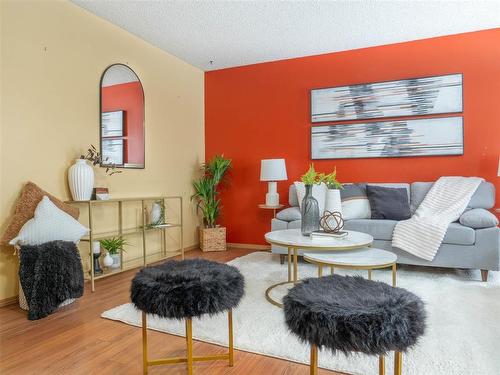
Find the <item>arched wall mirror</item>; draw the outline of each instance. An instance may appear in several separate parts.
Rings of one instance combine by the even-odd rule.
[[[144,115],[144,94],[142,84],[134,71],[124,64],[114,64],[106,68],[101,78],[100,89],[100,148],[103,162],[101,166],[114,165],[118,168],[145,168]]]

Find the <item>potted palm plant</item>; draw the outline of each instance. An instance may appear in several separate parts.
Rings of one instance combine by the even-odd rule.
[[[202,177],[193,182],[195,194],[190,198],[196,202],[197,211],[201,212],[202,220],[202,225],[200,228],[200,246],[202,251],[226,251],[226,228],[217,224],[217,220],[220,216],[221,204],[219,197],[220,191],[220,184],[224,181],[228,171],[231,167],[231,159],[227,159],[222,155],[217,155],[202,165],[202,169],[203,173]]]
[[[129,245],[123,237],[112,237],[114,238],[104,239],[100,241],[102,247],[106,252],[106,257],[110,256],[112,260],[112,264],[109,264],[109,267],[115,269],[121,267],[121,259],[120,252],[124,251],[124,246]],[[106,266],[106,261],[105,264]]]

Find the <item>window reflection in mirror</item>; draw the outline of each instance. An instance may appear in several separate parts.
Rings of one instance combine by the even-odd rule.
[[[101,113],[100,134],[103,165],[115,164],[119,168],[144,168],[145,160],[144,129],[144,95],[142,85],[137,75],[128,66],[121,64],[114,64],[107,68],[102,75],[100,91],[101,103],[100,102]]]

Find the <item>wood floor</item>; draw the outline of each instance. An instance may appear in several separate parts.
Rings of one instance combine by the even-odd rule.
[[[129,292],[130,282],[136,271],[132,270],[122,274],[96,281],[96,291],[92,294],[87,282],[84,296],[74,303],[39,321],[27,321],[26,314],[15,305],[0,308],[0,374],[38,375],[99,374],[142,374],[142,357],[141,332],[139,328],[101,318],[100,314],[105,310],[130,301]],[[235,367],[229,368],[225,361],[200,363],[195,363],[195,374],[215,375],[224,374],[269,374],[296,375],[309,373],[309,367],[269,357],[244,352],[235,351]],[[186,339],[149,330],[149,349],[152,357],[184,356]],[[190,258],[199,257],[225,262],[247,254],[256,250],[231,249],[226,252],[214,253],[203,253],[198,250],[189,252],[186,256]],[[228,349],[218,346],[196,341],[194,345],[194,355],[223,353]],[[151,367],[149,374],[186,374],[186,365],[174,365]],[[318,374],[337,374],[330,371],[320,370]]]

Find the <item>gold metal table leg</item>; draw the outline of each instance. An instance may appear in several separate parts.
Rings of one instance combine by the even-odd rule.
[[[400,352],[395,352],[394,361],[394,375],[402,375],[402,353]]]
[[[294,254],[293,255],[294,266],[293,275],[293,280],[294,284],[296,284],[298,280],[298,250],[295,246],[293,249]]]
[[[229,366],[233,368],[234,362],[234,357],[233,336],[233,324],[232,313],[232,309],[228,310],[228,322],[229,336],[228,340],[229,352]]]
[[[143,354],[143,374],[147,374],[148,372],[148,363],[147,342],[147,320],[146,313],[142,311],[142,334]]]
[[[288,264],[288,282],[291,282],[292,280],[292,266],[291,253],[291,249],[292,248],[288,247],[288,254],[287,258]]]
[[[317,375],[318,373],[318,350],[317,346],[313,345],[311,346],[310,361],[310,375]]]
[[[331,275],[334,275],[334,266],[332,266],[330,267],[331,271]]]
[[[372,280],[372,270],[370,269],[368,269],[368,279],[371,280]]]
[[[397,266],[395,262],[392,266],[392,281],[393,287],[396,287],[396,280],[397,270]]]
[[[384,355],[380,355],[379,358],[379,375],[385,375],[385,357]]]
[[[187,317],[186,322],[186,327],[187,349],[187,359],[188,375],[192,375],[193,371],[193,352],[192,331],[192,319]]]
[[[318,276],[319,278],[323,276],[323,266],[318,264]]]

